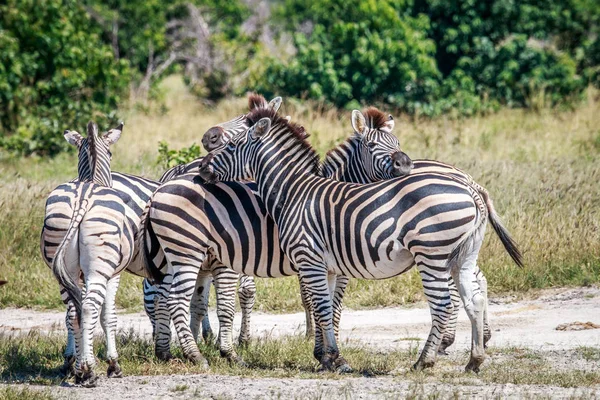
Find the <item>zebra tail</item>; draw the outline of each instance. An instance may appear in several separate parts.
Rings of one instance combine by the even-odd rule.
[[[146,237],[147,233],[153,242],[157,241],[156,237],[155,237],[149,224],[150,220],[149,215],[150,207],[153,200],[149,200],[141,216],[140,227],[138,231],[138,235],[136,239],[138,248],[140,252],[140,260],[143,264],[146,275],[152,284],[160,284],[163,282],[165,275],[161,272],[160,267],[157,267],[152,260]]]
[[[523,268],[524,264],[522,254],[518,248],[517,244],[511,236],[508,230],[504,226],[499,216],[496,212],[488,193],[484,188],[480,188],[478,191],[484,200],[488,211],[490,223],[503,245],[505,249],[513,260],[519,267]]]
[[[88,199],[82,199],[74,213],[70,223],[69,227],[65,236],[57,249],[52,265],[52,270],[57,280],[65,289],[75,307],[77,315],[78,321],[81,321],[82,305],[82,293],[80,288],[69,273],[68,274],[65,258],[66,251],[70,242],[79,235],[79,226],[88,209]]]

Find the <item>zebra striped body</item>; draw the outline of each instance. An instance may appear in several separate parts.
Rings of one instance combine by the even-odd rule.
[[[296,127],[273,114],[264,113],[262,118],[245,134],[238,135],[219,151],[209,154],[201,166],[201,175],[208,181],[255,179],[267,210],[277,223],[282,248],[297,268],[310,293],[318,322],[324,331],[325,347],[321,361],[325,368],[333,368],[339,353],[334,335],[332,305],[327,277],[329,272],[341,275],[371,279],[381,279],[399,275],[416,263],[423,281],[425,294],[431,307],[433,325],[429,337],[415,367],[420,369],[433,364],[452,309],[448,287],[449,269],[453,274],[473,326],[473,348],[468,369],[477,370],[484,358],[483,341],[483,297],[477,284],[473,280],[475,264],[488,217],[484,201],[473,187],[449,175],[431,173],[415,174],[378,183],[363,185],[342,183],[320,177],[318,173],[318,157]]]
[[[124,203],[112,187],[112,179],[110,171],[110,154],[108,147],[119,138],[122,127],[110,131],[103,137],[98,137],[97,128],[91,121],[88,125],[88,137],[84,139],[77,132],[65,131],[65,137],[71,143],[78,146],[80,155],[79,170],[79,180],[58,187],[46,203],[46,216],[42,233],[42,253],[46,260],[52,259],[51,266],[64,294],[63,300],[68,304],[67,324],[74,337],[74,349],[77,355],[75,365],[76,382],[91,386],[95,385],[93,342],[93,332],[101,310],[102,314],[101,322],[107,334],[107,357],[109,361],[109,374],[120,376],[121,372],[118,364],[115,342],[116,320],[113,307],[102,307],[105,300],[113,304],[119,281],[119,274],[132,260],[134,245],[134,232],[128,227]],[[68,214],[64,214],[64,198],[71,197],[73,207]],[[61,244],[50,249],[46,245],[59,239]]]

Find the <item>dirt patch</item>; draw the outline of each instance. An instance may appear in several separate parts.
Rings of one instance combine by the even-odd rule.
[[[54,387],[32,386],[32,388],[49,390],[61,398],[65,396],[87,400],[154,398],[206,398],[219,399],[290,398],[301,399],[324,398],[403,398],[417,396],[441,398],[458,397],[495,398],[516,398],[548,396],[555,398],[591,397],[600,395],[600,387],[574,388],[561,387],[560,383],[548,385],[522,385],[484,382],[474,375],[455,370],[447,372],[442,362],[429,374],[417,379],[401,371],[399,375],[368,378],[344,377],[337,379],[256,378],[207,374],[199,375],[131,376],[115,380],[102,378],[97,389],[76,388],[69,386]],[[533,366],[538,358],[552,364],[556,371],[597,371],[600,367],[596,348],[600,347],[600,329],[556,330],[559,325],[576,326],[582,321],[590,321],[591,326],[600,324],[600,289],[595,288],[563,289],[548,292],[538,299],[507,302],[503,300],[491,302],[490,317],[493,331],[488,368],[504,359],[531,360]],[[345,311],[341,325],[341,342],[357,342],[385,350],[421,346],[429,331],[431,318],[425,303],[414,307],[351,311]],[[33,329],[50,331],[63,328],[64,318],[63,312],[41,312],[19,309],[0,310],[0,333],[23,334]],[[252,333],[256,337],[278,337],[304,331],[304,313],[277,315],[257,313],[253,317]],[[470,347],[470,325],[465,313],[460,313],[457,338],[449,357],[466,362],[466,353]],[[148,337],[152,334],[150,325],[144,313],[119,314],[119,328],[133,330]],[[216,325],[216,317],[213,312],[210,320]],[[241,316],[236,315],[236,327]]]

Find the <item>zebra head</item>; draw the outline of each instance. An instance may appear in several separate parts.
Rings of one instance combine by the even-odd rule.
[[[247,114],[250,128],[232,137],[230,141],[209,153],[201,162],[199,166],[199,175],[208,182],[255,180],[256,176],[263,174],[270,175],[273,171],[277,170],[285,164],[293,164],[294,169],[305,169],[317,175],[320,171],[320,167],[318,155],[306,140],[308,134],[302,126],[290,122],[288,118],[279,116],[273,109],[259,109]]]
[[[376,108],[370,107],[363,114],[358,110],[352,111],[352,124],[356,142],[357,140],[355,163],[358,169],[362,169],[361,174],[366,176],[368,182],[374,182],[404,175],[409,174],[413,167],[412,160],[401,150],[399,141],[392,132],[394,125],[394,118],[390,115],[386,115]]]
[[[247,116],[253,111],[259,109],[268,109],[277,112],[282,104],[282,98],[278,96],[273,99],[269,102],[261,95],[252,92],[248,99],[249,113],[240,115],[229,121],[222,123],[210,128],[203,136],[202,140],[202,144],[205,150],[209,152],[228,142],[234,136],[239,133],[245,132],[250,126]]]
[[[90,121],[87,126],[87,137],[85,138],[76,131],[65,130],[64,136],[67,141],[78,148],[78,179],[81,181],[90,181],[103,186],[112,186],[112,180],[110,164],[112,156],[109,147],[117,141],[120,137],[124,124],[121,122],[118,127],[111,129],[101,137],[98,134],[98,129],[96,124]]]

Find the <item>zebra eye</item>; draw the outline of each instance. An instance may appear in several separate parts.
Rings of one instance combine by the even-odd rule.
[[[376,142],[370,141],[372,142],[367,142],[367,146],[372,150],[372,149],[376,148],[377,144]]]

